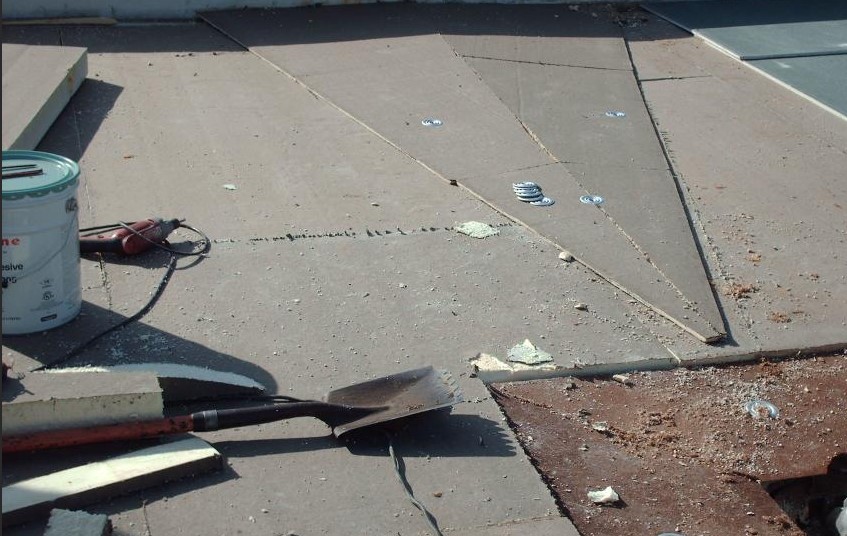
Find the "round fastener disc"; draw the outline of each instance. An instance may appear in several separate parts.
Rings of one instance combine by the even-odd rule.
[[[769,417],[775,419],[779,418],[779,409],[773,404],[764,400],[755,399],[745,403],[744,408],[753,418],[760,418]]]
[[[582,203],[586,204],[599,205],[604,202],[604,198],[600,196],[596,195],[582,195],[579,199]]]
[[[542,197],[542,199],[537,201],[534,201],[530,202],[531,205],[536,206],[549,206],[554,204],[555,202],[554,200],[548,197]]]

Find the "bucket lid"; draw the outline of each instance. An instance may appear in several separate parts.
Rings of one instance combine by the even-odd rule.
[[[79,177],[79,165],[66,157],[44,152],[34,151],[11,150],[2,152],[2,197],[3,201],[12,200],[17,200],[27,197],[42,197],[52,193],[59,193],[76,184]]]

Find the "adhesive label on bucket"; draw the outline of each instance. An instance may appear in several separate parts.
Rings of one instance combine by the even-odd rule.
[[[4,334],[26,334],[53,328],[69,321],[77,315],[81,306],[80,265],[78,233],[78,204],[76,196],[79,178],[78,164],[61,156],[32,151],[3,151],[2,156],[3,175],[2,184],[2,327]]]

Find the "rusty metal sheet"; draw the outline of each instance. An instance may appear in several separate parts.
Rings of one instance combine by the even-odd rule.
[[[620,534],[673,532],[709,534],[802,534],[762,486],[777,481],[826,474],[832,460],[847,449],[847,356],[835,356],[719,368],[636,373],[617,379],[560,379],[493,385],[492,389],[514,425],[517,434],[582,534]],[[611,485],[620,494],[622,502],[611,507],[592,505],[585,493]],[[772,418],[767,411],[748,412],[744,404],[756,400],[767,401],[778,409],[778,418]]]

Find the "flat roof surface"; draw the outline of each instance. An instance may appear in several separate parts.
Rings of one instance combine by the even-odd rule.
[[[211,236],[209,258],[181,261],[161,299],[141,320],[110,334],[65,364],[75,366],[167,361],[244,374],[265,385],[269,392],[316,399],[330,389],[429,364],[452,371],[468,400],[452,411],[414,419],[394,439],[412,487],[445,531],[461,535],[574,534],[469,361],[482,352],[505,359],[509,349],[527,338],[554,357],[558,374],[592,374],[748,359],[763,353],[786,355],[847,347],[847,181],[847,123],[661,20],[642,11],[584,6],[437,6],[397,4],[208,14],[208,23],[3,28],[3,43],[79,46],[88,48],[88,77],[38,147],[81,162],[81,227],[156,216],[181,217]],[[426,534],[426,523],[404,495],[381,435],[340,443],[318,420],[298,420],[203,434],[227,459],[226,469],[91,506],[89,511],[110,514],[118,534]],[[139,258],[82,259],[84,311],[74,322],[45,334],[3,338],[4,356],[13,356],[19,372],[63,358],[72,347],[141,310],[163,276],[169,256],[154,252]],[[4,458],[4,484],[114,454],[123,446]],[[515,198],[511,183],[535,180],[556,204],[533,207]],[[481,240],[457,233],[453,227],[468,220],[491,224],[500,234]],[[7,534],[41,534],[43,523],[7,529]],[[710,344],[694,335],[710,328],[724,337]],[[603,195],[600,207],[579,202],[585,194]],[[256,17],[247,33],[238,29],[238,17]],[[559,260],[562,248],[576,255],[575,263]],[[193,239],[188,231],[177,231],[173,243]]]

